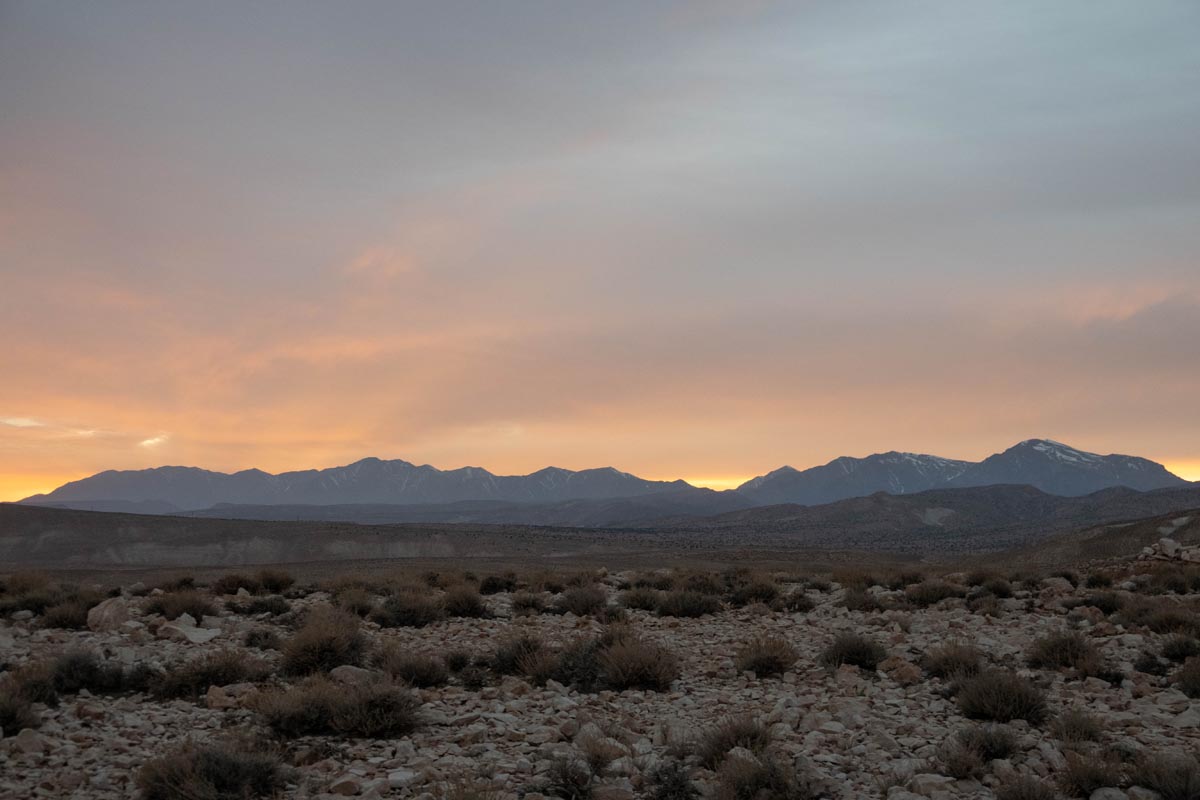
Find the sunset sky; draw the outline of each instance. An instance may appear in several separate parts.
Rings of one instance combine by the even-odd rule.
[[[1200,480],[1200,4],[1193,2],[767,2],[61,3],[0,1],[0,500],[16,499],[101,470],[175,464],[273,471],[344,464],[367,455],[506,473],[610,465],[651,478],[682,478],[721,487],[776,468],[893,449],[977,459],[1029,437],[1051,437],[1091,451],[1141,454]]]

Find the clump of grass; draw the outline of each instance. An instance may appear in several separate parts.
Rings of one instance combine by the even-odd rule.
[[[755,579],[734,588],[729,595],[729,604],[734,607],[742,607],[755,603],[771,604],[779,595],[779,588],[776,583],[763,579]]]
[[[218,611],[210,598],[203,593],[193,590],[183,590],[174,592],[168,592],[151,598],[145,607],[146,613],[160,615],[169,620],[175,620],[184,614],[188,614],[198,622],[205,616],[215,615]]]
[[[1148,753],[1143,751],[1136,760],[1132,770],[1131,783],[1158,793],[1163,800],[1194,800],[1200,796],[1200,762],[1196,757],[1180,753],[1172,754]]]
[[[446,653],[445,658],[445,662],[448,669],[452,672],[457,673],[468,667],[472,661],[472,656],[469,651],[461,649],[455,649]]]
[[[932,649],[924,654],[920,665],[930,676],[945,679],[956,680],[972,676],[979,672],[983,658],[982,653],[973,645],[961,642],[950,642],[944,645]]]
[[[441,605],[426,596],[414,593],[406,592],[385,599],[380,606],[369,613],[370,619],[385,628],[407,627],[418,628],[427,626],[444,618],[445,614]]]
[[[226,603],[227,608],[237,614],[250,616],[264,614],[278,616],[288,613],[291,609],[289,602],[284,598],[278,595],[270,595],[272,596],[252,598],[244,602],[231,601]]]
[[[773,610],[780,611],[785,611],[791,613],[800,613],[810,611],[815,607],[814,601],[808,597],[806,593],[802,590],[794,590],[777,598],[772,604]]]
[[[916,585],[908,587],[905,592],[906,599],[912,604],[923,608],[935,605],[946,599],[964,597],[966,593],[962,587],[939,580],[928,580]]]
[[[1098,741],[1102,732],[1102,728],[1098,719],[1079,709],[1068,709],[1059,715],[1051,724],[1050,729],[1052,734],[1061,741],[1071,743]]]
[[[507,573],[503,575],[488,575],[480,582],[479,589],[480,593],[484,595],[491,595],[503,592],[511,592],[515,590],[517,586],[517,582],[515,574],[511,573]]]
[[[241,588],[253,595],[262,590],[262,583],[255,577],[242,573],[230,573],[224,575],[212,582],[210,587],[213,593],[219,595],[235,595]]]
[[[136,781],[144,800],[249,800],[274,796],[282,791],[286,782],[285,772],[275,755],[247,749],[244,745],[188,744],[165,755],[148,762],[139,770]]]
[[[1125,606],[1125,600],[1123,596],[1116,592],[1107,591],[1109,592],[1093,592],[1084,597],[1082,601],[1083,605],[1096,608],[1104,614],[1108,616],[1118,613]]]
[[[56,658],[53,663],[53,678],[55,690],[63,694],[75,694],[85,689],[94,694],[119,693],[125,689],[124,670],[120,664],[103,660],[94,652],[80,649],[70,651]]]
[[[1107,588],[1112,586],[1114,582],[1113,578],[1110,574],[1101,572],[1088,573],[1085,582],[1085,586],[1089,588]]]
[[[1174,662],[1183,662],[1192,657],[1200,655],[1200,641],[1190,636],[1175,635],[1164,641],[1161,651],[1162,657]]]
[[[878,599],[864,589],[852,587],[846,590],[841,601],[843,606],[849,610],[864,613],[869,613],[881,610],[882,606]]]
[[[709,573],[692,572],[680,576],[670,585],[655,587],[664,590],[675,589],[702,594],[716,596],[724,594],[726,587],[717,577]]]
[[[70,630],[82,630],[87,628],[87,618],[89,610],[104,599],[99,595],[92,596],[77,596],[66,599],[46,609],[40,620],[42,627]]]
[[[1184,694],[1191,698],[1200,698],[1200,658],[1194,657],[1189,659],[1173,674],[1172,681]]]
[[[375,665],[386,673],[416,688],[427,688],[445,685],[448,681],[449,671],[442,660],[433,656],[410,653],[398,645],[393,644],[384,648],[375,658]]]
[[[660,597],[655,609],[657,615],[666,617],[695,618],[710,614],[718,613],[721,609],[720,600],[714,596],[690,590],[664,592]]]
[[[1043,637],[1034,641],[1027,655],[1027,662],[1031,667],[1055,669],[1066,668],[1078,668],[1096,663],[1100,657],[1096,649],[1083,635],[1076,632],[1060,632]]]
[[[798,651],[787,641],[778,637],[760,637],[746,644],[735,654],[735,665],[739,671],[751,671],[760,677],[768,677],[780,675],[787,671],[798,659]]]
[[[1059,800],[1059,795],[1052,786],[1040,780],[1023,776],[1007,782],[996,790],[996,800]]]
[[[695,753],[701,765],[709,769],[716,769],[724,759],[727,753],[735,748],[743,748],[754,753],[763,753],[772,741],[770,728],[765,723],[751,716],[738,716],[726,719],[700,735],[695,747]]]
[[[701,794],[691,777],[690,772],[684,763],[674,758],[661,763],[648,774],[647,779],[649,800],[697,800]]]
[[[982,724],[965,728],[958,733],[957,739],[966,748],[978,754],[984,762],[1000,759],[1008,759],[1017,749],[1017,737],[1011,729],[1002,725],[992,724]]]
[[[361,618],[367,617],[373,610],[375,606],[375,599],[371,592],[362,586],[347,586],[337,590],[333,595],[333,605]]]
[[[256,573],[256,578],[265,592],[276,594],[281,594],[294,585],[295,580],[291,574],[283,570],[277,569],[263,568]]]
[[[626,608],[647,611],[652,611],[656,609],[659,601],[660,590],[648,587],[640,587],[636,587],[621,593],[619,600],[620,605]]]
[[[603,682],[608,687],[616,690],[637,689],[664,691],[670,688],[671,683],[680,677],[681,672],[678,659],[668,649],[631,636],[614,642],[599,652],[599,660]]]
[[[594,793],[594,775],[585,763],[578,759],[560,756],[552,762],[540,787],[542,793],[564,800],[590,800]]]
[[[471,587],[463,585],[448,589],[442,599],[442,608],[447,616],[459,618],[482,618],[488,615],[487,608],[479,592]]]
[[[8,684],[0,685],[0,729],[8,735],[14,734],[25,728],[36,728],[40,726],[42,720],[32,707],[32,701],[20,692],[19,687]]]
[[[887,656],[885,648],[874,640],[854,633],[841,633],[821,654],[821,662],[830,667],[838,667],[844,665],[853,665],[861,669],[873,671]]]
[[[264,650],[279,650],[282,646],[282,642],[278,634],[273,631],[266,629],[259,628],[247,631],[243,639],[243,646],[250,648]]]
[[[185,663],[170,667],[152,683],[152,691],[158,698],[189,698],[197,701],[211,686],[223,686],[236,683],[263,681],[270,672],[264,663],[240,651],[230,650],[221,650],[194,659]]]
[[[384,681],[355,685],[339,685],[320,675],[308,679],[298,687],[262,695],[255,701],[255,707],[265,723],[277,734],[288,738],[309,735],[327,735],[374,738],[388,738],[406,736],[418,727],[420,702],[409,690]]]
[[[556,605],[557,610],[561,613],[571,613],[577,616],[598,616],[603,614],[607,607],[607,595],[602,587],[594,585],[569,588],[561,595]]]
[[[1073,797],[1090,797],[1092,793],[1101,788],[1118,787],[1122,782],[1122,771],[1119,762],[1101,753],[1088,755],[1072,752],[1065,753],[1066,764],[1059,774],[1059,784],[1064,792]]]
[[[542,593],[524,592],[519,592],[513,595],[511,605],[514,614],[524,616],[538,615],[544,613],[548,607],[547,599]]]
[[[999,670],[993,670],[979,673],[958,683],[957,700],[961,711],[969,718],[1002,722],[1009,722],[1015,719],[1023,719],[1034,725],[1041,723],[1047,715],[1047,706],[1044,692],[1030,681],[1010,672]]]
[[[491,667],[498,675],[511,675],[521,673],[522,661],[532,655],[544,651],[546,646],[540,637],[530,634],[524,634],[507,639],[500,643],[492,654],[490,660]]]
[[[719,770],[714,800],[811,800],[825,795],[823,786],[810,771],[794,769],[783,764],[775,758],[765,756],[756,761],[734,758],[726,760]]]
[[[283,645],[281,671],[284,675],[307,675],[316,672],[325,672],[344,664],[358,666],[362,663],[367,647],[367,641],[361,631],[358,618],[350,614],[329,608],[312,612],[302,628]]]
[[[880,585],[879,579],[872,573],[860,569],[848,568],[833,571],[832,580],[845,588],[865,589]]]

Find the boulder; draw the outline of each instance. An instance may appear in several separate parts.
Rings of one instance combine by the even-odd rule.
[[[119,630],[130,618],[129,601],[124,597],[114,597],[105,600],[89,610],[87,617],[87,625],[90,630],[97,632],[106,632]]]

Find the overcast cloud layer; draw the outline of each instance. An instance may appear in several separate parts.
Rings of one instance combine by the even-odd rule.
[[[1051,436],[1091,450],[1145,454],[1200,479],[1200,47],[1200,5],[1150,2],[519,3],[0,3],[0,493],[9,500],[103,469],[182,463],[222,469],[324,467],[369,455],[506,472],[611,464],[649,477],[728,479],[892,448],[976,459],[1028,436]]]

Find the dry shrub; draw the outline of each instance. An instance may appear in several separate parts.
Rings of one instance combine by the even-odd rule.
[[[479,592],[473,588],[465,585],[461,585],[448,589],[442,599],[441,605],[447,616],[459,618],[482,618],[488,615],[487,608]]]
[[[278,616],[288,613],[291,609],[289,602],[278,594],[273,596],[252,598],[244,602],[234,601],[226,601],[226,608],[240,615],[251,615],[268,614],[274,616]]]
[[[702,734],[696,744],[695,752],[701,764],[708,769],[717,769],[729,751],[735,748],[743,748],[754,753],[764,752],[771,742],[771,732],[769,727],[760,720],[747,716],[741,716],[728,718]]]
[[[529,592],[518,592],[512,596],[511,606],[514,614],[523,616],[541,614],[547,610],[548,604],[544,594]]]
[[[409,690],[383,681],[357,685],[341,685],[316,675],[295,688],[260,695],[255,702],[256,709],[268,726],[278,735],[288,738],[309,735],[332,735],[373,738],[391,738],[405,736],[418,727],[420,702]]]
[[[444,685],[448,682],[449,671],[442,660],[433,656],[410,653],[398,644],[390,644],[381,650],[374,660],[375,666],[393,677],[398,678],[411,686],[418,688],[427,688]]]
[[[753,671],[758,677],[769,677],[783,674],[797,661],[798,654],[795,648],[787,641],[781,638],[768,636],[755,639],[739,650],[735,656],[735,663],[739,671]]]
[[[1132,770],[1131,783],[1158,793],[1163,800],[1195,800],[1200,797],[1200,763],[1195,756],[1180,753],[1170,754],[1148,753],[1143,752],[1137,759]]]
[[[594,776],[588,766],[579,759],[560,756],[552,762],[540,787],[542,793],[565,800],[588,800],[594,795]]]
[[[830,667],[838,667],[846,664],[873,671],[887,656],[885,648],[873,640],[855,633],[841,633],[823,652],[821,658],[822,663]]]
[[[217,610],[211,599],[206,595],[196,590],[181,590],[183,591],[170,592],[151,598],[144,608],[145,612],[149,614],[158,614],[169,620],[174,620],[186,613],[198,621],[205,616],[215,615]]]
[[[559,655],[548,648],[521,656],[517,671],[536,685],[541,686],[551,679],[555,678],[559,671]]]
[[[427,596],[410,592],[406,592],[386,598],[381,605],[370,612],[370,619],[383,627],[391,628],[402,627],[421,628],[440,620],[445,616],[443,606]]]
[[[695,618],[710,614],[718,613],[721,609],[720,600],[715,596],[690,590],[665,592],[661,595],[655,609],[658,616],[688,618]]]
[[[285,771],[274,755],[247,748],[243,743],[224,745],[215,744],[203,745],[188,744],[145,764],[138,773],[136,781],[143,800],[248,800],[275,796],[284,789],[286,781]]]
[[[1011,598],[1013,593],[1012,587],[1009,581],[999,577],[986,580],[979,588],[993,597],[1001,599]]]
[[[652,611],[656,609],[659,601],[660,590],[647,587],[636,587],[621,593],[619,600],[620,605],[626,608],[647,611]]]
[[[625,755],[626,751],[611,739],[601,737],[585,735],[578,738],[574,741],[574,746],[578,750],[589,769],[594,776],[599,776],[607,766],[617,759]]]
[[[1101,753],[1086,755],[1073,752],[1065,753],[1066,764],[1059,774],[1059,785],[1066,794],[1073,797],[1090,797],[1097,789],[1120,786],[1122,782],[1122,772],[1120,762]]]
[[[794,769],[783,764],[777,759],[764,756],[758,762],[737,758],[727,759],[718,772],[715,800],[810,800],[824,796],[824,788],[810,771]]]
[[[742,607],[755,603],[771,604],[779,595],[779,587],[773,582],[763,579],[755,579],[734,588],[729,595],[729,602],[734,607]]]
[[[1172,682],[1185,694],[1191,698],[1200,698],[1200,658],[1193,657],[1185,661],[1183,665],[1176,671],[1172,678]]]
[[[668,590],[674,587],[676,581],[676,577],[669,573],[664,573],[653,572],[649,573],[638,573],[634,578],[631,585],[636,588],[648,588],[656,590]]]
[[[604,589],[595,585],[588,585],[569,589],[562,594],[555,606],[560,613],[571,613],[577,616],[596,616],[602,614],[607,607],[607,595]]]
[[[212,582],[210,588],[213,593],[219,595],[234,595],[241,589],[245,589],[248,593],[255,594],[262,590],[262,584],[257,578],[243,573],[229,573]]]
[[[974,645],[960,642],[950,642],[925,653],[921,662],[922,667],[930,676],[944,679],[957,680],[974,675],[979,672],[983,658],[982,654]]]
[[[882,606],[877,598],[863,589],[859,588],[850,588],[845,591],[842,600],[842,605],[849,610],[864,613],[869,613],[881,610]]]
[[[236,683],[263,681],[269,674],[269,670],[263,662],[241,651],[221,650],[198,657],[182,664],[171,666],[153,682],[152,691],[155,696],[166,699],[187,697],[196,700],[212,686],[223,686]]]
[[[792,613],[798,613],[810,611],[815,607],[814,601],[810,599],[803,590],[794,590],[776,599],[772,604],[773,609],[779,611],[784,611]]]
[[[348,586],[338,590],[333,594],[332,601],[336,607],[362,618],[367,617],[374,608],[375,599],[372,593],[365,588],[358,586]]]
[[[286,675],[306,675],[316,672],[325,672],[344,664],[359,666],[362,662],[367,648],[367,642],[361,631],[358,618],[345,612],[327,608],[314,610],[309,616],[303,627],[284,644],[282,653],[281,672]]]
[[[966,593],[962,587],[942,581],[930,580],[907,588],[904,595],[910,603],[919,607],[930,607],[948,598],[963,598]]]
[[[599,661],[604,684],[614,690],[637,689],[664,691],[670,688],[671,683],[680,677],[681,671],[678,659],[669,650],[647,641],[634,638],[627,638],[614,642],[599,653]]]
[[[1034,725],[1038,724],[1045,719],[1047,712],[1045,693],[1030,681],[1010,672],[999,670],[990,670],[962,680],[958,685],[957,700],[963,714],[969,718],[1005,722],[1021,718]]]
[[[723,582],[714,575],[709,573],[691,572],[677,577],[672,586],[655,587],[666,590],[673,588],[680,590],[715,596],[724,594],[726,588]]]
[[[871,573],[863,570],[850,568],[835,570],[832,576],[833,581],[848,589],[853,588],[864,589],[881,584],[878,578]]]
[[[1082,605],[1096,608],[1106,615],[1112,615],[1117,613],[1125,606],[1125,598],[1120,594],[1111,591],[1107,592],[1094,592],[1084,597],[1082,601]]]
[[[978,753],[957,741],[952,741],[939,748],[937,756],[941,768],[937,771],[961,780],[981,777],[985,770],[985,762]]]
[[[523,634],[504,640],[499,644],[489,660],[491,668],[499,675],[509,675],[520,674],[522,667],[522,660],[532,655],[543,652],[546,648],[541,638],[532,634]]]
[[[1028,653],[1027,660],[1030,667],[1051,669],[1072,668],[1079,668],[1096,663],[1099,659],[1099,655],[1095,647],[1088,639],[1078,632],[1060,632],[1035,640]]]
[[[248,630],[243,638],[243,644],[245,647],[263,650],[279,650],[282,646],[282,642],[277,633],[268,629],[259,629]]]
[[[80,649],[68,652],[56,658],[52,663],[54,687],[57,692],[64,694],[75,694],[85,689],[94,694],[108,694],[119,693],[125,690],[125,672],[120,664],[103,660],[94,652]]]
[[[1002,725],[990,724],[983,724],[966,728],[960,731],[957,736],[959,742],[968,749],[978,754],[985,763],[993,760],[1009,758],[1017,749],[1017,737],[1011,729]]]
[[[491,595],[503,592],[511,592],[516,589],[517,583],[515,574],[511,573],[507,573],[503,575],[490,575],[485,577],[480,583],[479,592],[484,595]]]
[[[647,775],[648,790],[647,797],[651,800],[697,800],[701,794],[691,777],[690,772],[684,763],[675,759],[663,761]]]
[[[264,591],[276,594],[281,594],[291,587],[295,582],[294,578],[287,571],[276,569],[261,569],[256,574],[256,578]]]
[[[1007,782],[996,790],[996,800],[1059,800],[1059,795],[1052,786],[1042,781],[1029,777],[1019,777]]]
[[[13,735],[25,728],[35,728],[40,726],[41,720],[37,713],[33,710],[31,700],[22,695],[18,687],[8,682],[0,686],[0,730],[4,731],[6,735]]]
[[[1200,642],[1193,637],[1176,635],[1164,642],[1161,651],[1163,657],[1174,662],[1183,662],[1192,657],[1200,655]]]
[[[1155,633],[1164,634],[1184,634],[1196,636],[1200,635],[1200,616],[1186,607],[1176,602],[1164,599],[1152,600],[1145,598],[1137,598],[1126,603],[1117,616],[1117,620],[1127,626],[1143,626]]]
[[[1051,724],[1050,729],[1052,734],[1061,741],[1069,743],[1079,743],[1099,740],[1103,729],[1098,719],[1079,709],[1068,709],[1059,715]]]
[[[472,661],[472,656],[469,651],[462,649],[455,649],[447,652],[444,659],[447,667],[451,672],[459,672],[469,666]]]
[[[72,630],[82,630],[87,628],[87,618],[89,610],[102,600],[100,595],[86,597],[78,596],[65,600],[47,608],[40,619],[42,627]]]

